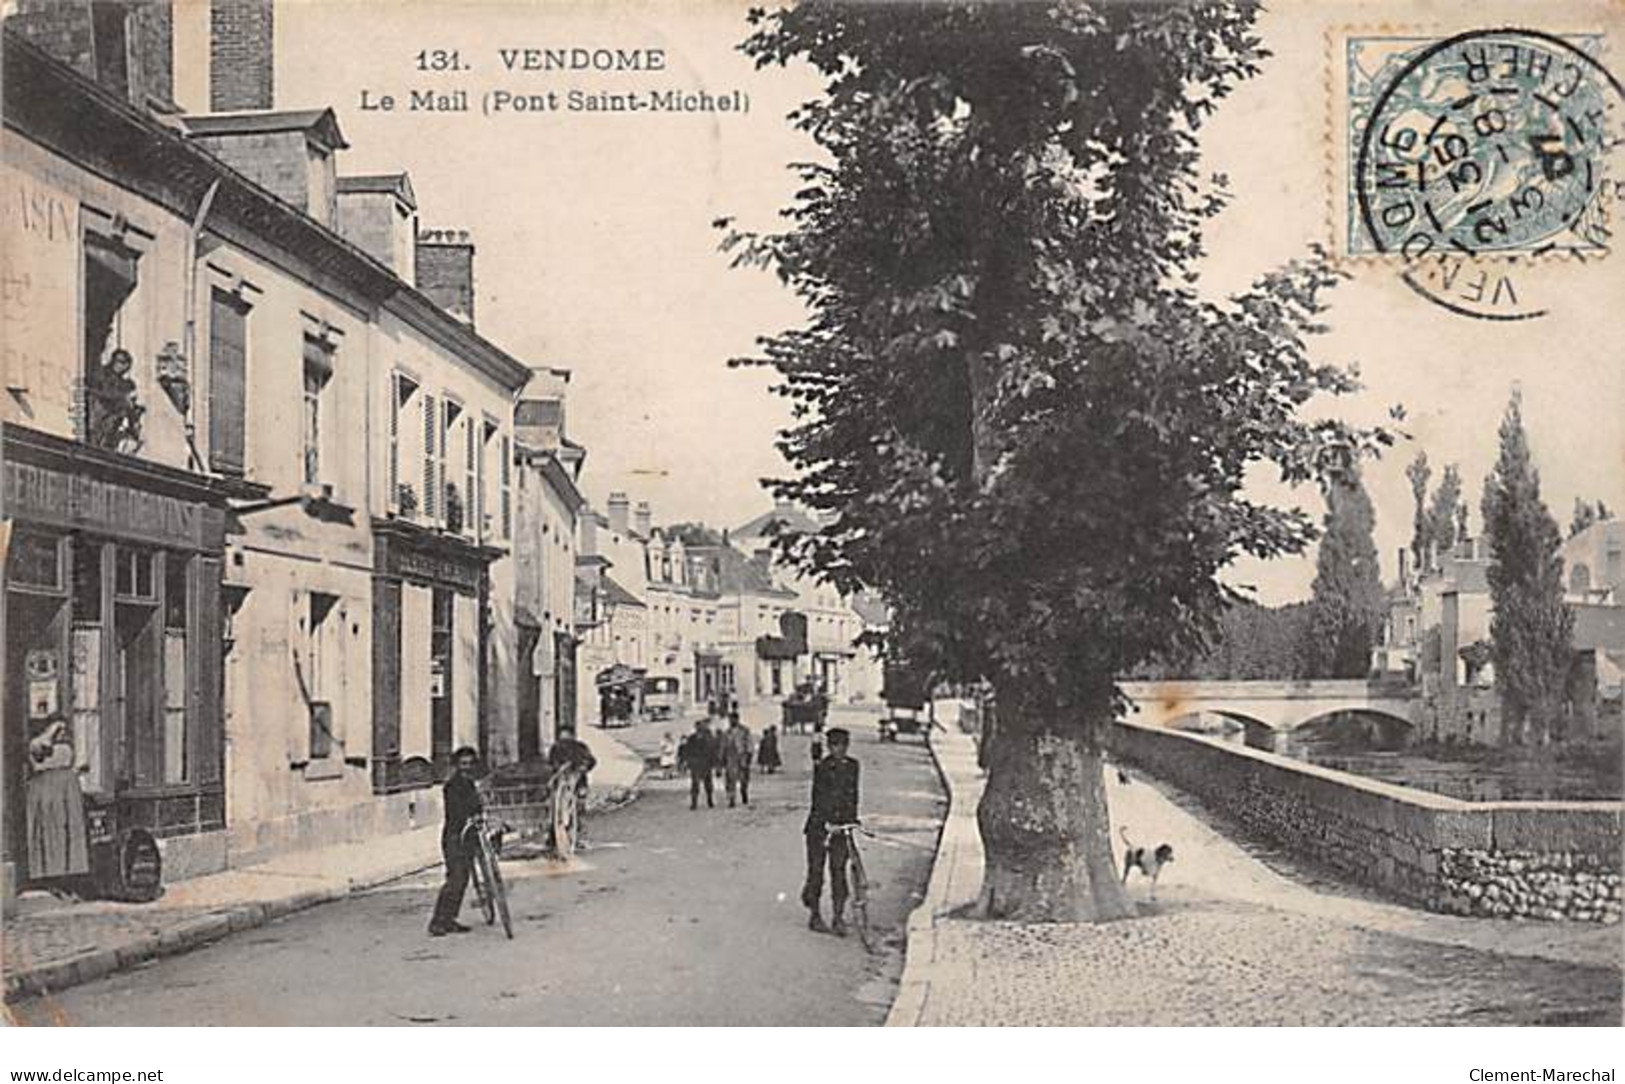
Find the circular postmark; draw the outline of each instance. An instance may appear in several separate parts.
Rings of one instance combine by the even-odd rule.
[[[1583,261],[1607,254],[1615,159],[1625,141],[1615,126],[1625,87],[1589,52],[1563,37],[1526,28],[1469,31],[1425,46],[1406,59],[1383,84],[1361,134],[1354,176],[1361,222],[1377,252],[1401,256],[1405,284],[1434,303],[1459,314],[1494,320],[1525,320],[1546,312],[1526,288],[1522,297],[1515,271],[1555,254]]]

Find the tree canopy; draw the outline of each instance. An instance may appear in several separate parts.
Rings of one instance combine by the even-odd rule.
[[[1308,347],[1335,274],[1318,255],[1285,267],[1224,302],[1199,296],[1190,271],[1202,250],[1201,224],[1223,206],[1223,179],[1199,176],[1196,131],[1237,82],[1256,73],[1265,51],[1252,31],[1255,5],[958,4],[801,6],[757,14],[745,51],[761,64],[808,60],[825,78],[825,92],[793,115],[828,157],[805,165],[786,233],[727,238],[739,261],[770,266],[808,303],[809,324],[766,340],[756,363],[777,368],[798,419],[779,444],[798,474],[774,483],[776,493],[833,515],[819,532],[780,539],[787,556],[844,587],[874,586],[932,642],[942,671],[964,679],[995,675],[1062,707],[1096,697],[1114,676],[1144,661],[1197,648],[1215,627],[1228,593],[1215,574],[1240,554],[1268,557],[1300,551],[1316,532],[1303,511],[1260,505],[1242,491],[1244,473],[1263,462],[1295,484],[1342,470],[1388,434],[1302,418],[1298,410],[1318,393],[1354,390],[1350,373],[1312,360]]]

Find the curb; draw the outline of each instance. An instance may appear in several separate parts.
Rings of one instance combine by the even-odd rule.
[[[918,1027],[928,1001],[936,958],[938,913],[944,909],[958,853],[956,817],[965,818],[965,796],[943,764],[938,742],[932,741],[930,745],[933,761],[949,801],[938,836],[936,853],[924,900],[908,917],[904,970],[899,980],[898,991],[884,1023],[886,1027]],[[973,807],[968,814],[973,821],[975,812]]]

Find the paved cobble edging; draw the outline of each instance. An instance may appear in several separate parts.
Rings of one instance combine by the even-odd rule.
[[[930,744],[932,758],[949,800],[924,901],[909,915],[904,969],[899,981],[898,991],[884,1025],[890,1027],[916,1027],[924,1016],[936,970],[939,919],[976,899],[979,894],[983,859],[982,845],[975,815],[982,787],[973,738],[955,730],[933,732]]]
[[[391,866],[344,878],[340,883],[292,893],[283,897],[218,908],[161,930],[155,930],[120,945],[96,948],[30,967],[8,968],[4,978],[4,1003],[56,993],[159,958],[185,953],[235,934],[257,928],[295,912],[332,902],[441,865],[438,850]],[[617,742],[607,739],[620,749],[603,758],[614,764],[604,774],[610,777],[602,789],[595,785],[586,805],[588,813],[611,809],[635,799],[642,776],[641,765],[633,772],[630,762],[638,759]]]

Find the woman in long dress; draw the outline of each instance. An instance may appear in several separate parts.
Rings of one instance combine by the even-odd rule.
[[[89,872],[88,841],[83,796],[75,763],[75,752],[71,728],[63,714],[55,713],[44,720],[38,733],[29,742],[30,774],[27,783],[27,833],[29,878],[36,881],[81,875]]]

